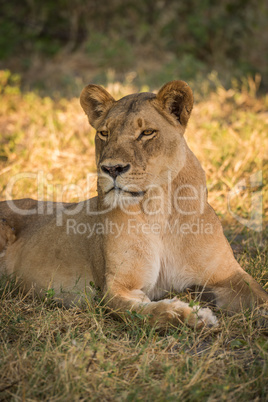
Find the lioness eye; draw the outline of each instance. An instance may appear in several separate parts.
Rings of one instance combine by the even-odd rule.
[[[149,129],[142,131],[138,138],[138,140],[139,140],[143,139],[141,138],[150,137],[147,139],[154,138],[154,135],[152,138],[151,136],[156,133],[157,130],[152,129]]]
[[[154,130],[153,130],[147,129],[149,130],[144,130],[141,134],[146,136],[151,135],[156,131]]]
[[[103,137],[107,137],[108,135],[108,131],[99,131],[99,134]]]

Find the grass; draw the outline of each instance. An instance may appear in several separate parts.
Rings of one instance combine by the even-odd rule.
[[[126,322],[114,321],[97,301],[95,306],[83,310],[79,309],[65,310],[49,303],[35,300],[30,296],[25,297],[15,291],[15,287],[3,281],[1,289],[1,330],[0,385],[1,395],[4,400],[39,400],[62,401],[85,400],[144,400],[148,401],[203,400],[265,400],[266,392],[268,342],[265,334],[256,325],[256,320],[251,313],[237,315],[228,319],[218,314],[221,326],[216,330],[204,330],[196,332],[186,327],[172,328],[165,334],[159,334],[145,323],[139,325],[130,319]]]
[[[0,283],[0,399],[19,401],[47,400],[52,401],[100,400],[109,401],[220,401],[265,401],[267,396],[267,365],[268,347],[267,332],[258,324],[257,315],[250,312],[229,317],[217,312],[219,326],[216,330],[206,329],[196,332],[184,326],[169,329],[166,333],[159,333],[145,321],[139,323],[130,316],[123,321],[116,321],[104,310],[100,298],[96,298],[95,304],[82,309],[76,308],[66,310],[53,304],[48,294],[45,301],[36,300],[31,294],[22,295],[15,283],[4,277]],[[248,79],[241,91],[234,86],[228,91],[217,84],[215,91],[204,96],[205,89],[196,94],[196,103],[187,133],[187,141],[201,162],[207,174],[210,202],[220,216],[237,258],[247,271],[267,290],[268,264],[267,229],[257,233],[243,226],[232,217],[229,210],[245,218],[249,218],[253,191],[263,191],[263,227],[265,227],[265,212],[268,206],[267,191],[267,155],[268,143],[267,96],[256,97],[257,81]],[[34,93],[22,93],[17,78],[8,72],[0,72],[0,199],[30,197],[52,200],[76,201],[95,194],[95,181],[88,178],[88,173],[95,173],[93,131],[88,124],[77,99],[61,99],[43,98]],[[249,186],[251,175],[262,170],[263,185],[241,191],[232,201],[228,210],[227,199],[229,190],[243,179]],[[117,98],[137,90],[129,83],[124,85],[114,82],[107,88]],[[22,172],[35,173],[30,177],[15,176]],[[9,184],[14,176],[18,178],[13,187]],[[182,299],[190,301],[191,295],[183,294]]]

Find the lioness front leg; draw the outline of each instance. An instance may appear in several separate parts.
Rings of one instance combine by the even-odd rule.
[[[268,307],[268,295],[256,281],[240,267],[239,267],[236,272],[229,276],[214,283],[212,287],[212,291],[216,297],[216,302],[217,306],[225,309],[230,312],[238,312],[246,308],[253,308],[257,306],[262,306],[266,308]]]
[[[149,237],[136,235],[128,238],[128,233],[124,233],[117,242],[111,241],[114,239],[108,239],[107,244],[106,274],[105,299],[107,306],[116,314],[120,316],[128,311],[134,311],[144,316],[148,316],[149,323],[160,329],[164,329],[170,324],[176,326],[185,323],[192,327],[212,326],[217,324],[217,319],[209,308],[202,309],[197,307],[192,307],[177,298],[152,301],[149,296],[150,292],[156,285],[161,269],[161,244],[158,237]]]
[[[239,312],[244,309],[260,306],[268,307],[268,294],[248,273],[244,271],[235,259],[230,249],[225,249],[225,253],[222,254],[222,259],[219,258],[218,254],[213,263],[213,259],[210,260],[209,264],[212,269],[204,269],[202,286],[210,290],[213,295],[213,299],[217,306],[231,313]]]
[[[177,298],[169,299],[165,299],[158,301],[151,301],[141,289],[129,289],[123,286],[119,283],[115,283],[114,279],[112,279],[113,285],[109,287],[109,280],[108,283],[108,289],[106,293],[106,298],[107,304],[117,316],[120,316],[128,311],[134,311],[140,314],[148,317],[150,324],[155,326],[159,329],[166,329],[168,325],[178,326],[179,324],[186,323],[187,325],[198,329],[204,326],[212,326],[217,325],[217,319],[209,308],[198,308],[197,306],[191,307],[186,303]]]
[[[208,221],[213,229],[211,234],[190,235],[183,238],[183,248],[185,251],[185,258],[193,270],[196,284],[203,289],[204,294],[211,293],[209,299],[212,299],[216,306],[225,310],[231,313],[239,312],[244,309],[251,308],[258,306],[265,306],[265,310],[268,305],[268,294],[256,281],[253,277],[248,274],[239,264],[235,259],[231,248],[224,235],[221,225],[212,208],[207,208],[206,212]],[[187,244],[195,245],[195,248],[187,246]]]

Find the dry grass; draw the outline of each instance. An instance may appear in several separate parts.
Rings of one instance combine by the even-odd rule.
[[[42,301],[20,294],[14,283],[2,278],[0,286],[0,400],[25,400],[74,401],[78,400],[131,401],[135,400],[156,401],[216,401],[220,400],[239,401],[249,400],[264,401],[267,396],[267,361],[268,349],[267,334],[257,323],[257,316],[248,312],[229,317],[217,313],[220,323],[219,329],[195,332],[185,327],[171,328],[164,334],[159,334],[145,322],[137,323],[131,316],[122,323],[111,318],[97,298],[95,305],[84,309],[65,310],[54,305],[50,299]],[[267,161],[268,97],[256,98],[256,82],[250,80],[241,92],[234,88],[228,91],[221,87],[203,99],[199,98],[188,127],[187,138],[190,147],[198,157],[207,173],[210,201],[225,223],[226,232],[234,247],[238,258],[245,268],[267,289],[268,253],[266,232],[256,233],[248,230],[231,218],[227,208],[227,193],[237,182],[262,169],[263,175],[263,204],[267,209]],[[0,75],[0,89],[2,93],[0,104],[0,199],[6,199],[10,179],[20,172],[41,172],[39,178],[45,199],[59,199],[64,188],[63,201],[75,200],[95,194],[94,181],[88,185],[87,174],[95,171],[93,133],[89,126],[77,100],[41,98],[33,93],[21,94],[15,79],[2,71]],[[14,186],[12,196],[18,198],[29,196],[36,198],[42,194],[34,178],[21,178]],[[250,204],[249,192],[240,193],[231,209],[247,218]],[[137,89],[115,83],[108,88],[117,98]],[[186,300],[190,295],[182,295]]]
[[[41,302],[14,292],[3,282],[0,302],[1,310],[0,390],[3,400],[39,400],[62,401],[84,400],[127,401],[136,400],[157,401],[168,400],[234,400],[265,400],[266,391],[268,343],[264,333],[256,325],[256,320],[252,314],[240,314],[230,318],[220,317],[220,326],[217,331],[207,330],[196,332],[186,327],[172,328],[165,334],[159,334],[145,322],[138,324],[129,318],[128,322],[119,322],[112,319],[98,302],[93,307],[82,310],[78,309],[64,310],[47,302]]]

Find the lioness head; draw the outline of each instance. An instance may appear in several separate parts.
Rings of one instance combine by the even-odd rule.
[[[184,81],[172,81],[163,86],[157,94],[149,93],[140,93],[127,96],[117,101],[105,90],[97,85],[89,85],[82,91],[80,99],[81,105],[88,117],[89,122],[96,130],[95,144],[96,148],[96,160],[99,177],[98,182],[98,191],[107,206],[117,206],[122,202],[133,204],[141,201],[145,194],[152,188],[156,186],[163,186],[167,181],[168,175],[175,177],[185,164],[186,144],[183,136],[193,105],[193,95],[189,86]]]

